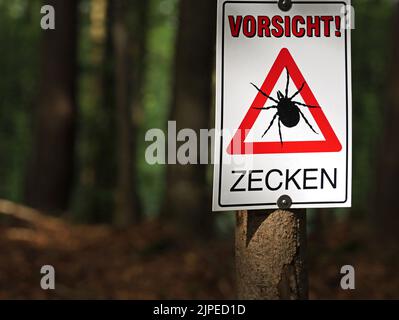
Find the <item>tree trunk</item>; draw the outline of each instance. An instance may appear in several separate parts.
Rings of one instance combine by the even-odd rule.
[[[185,0],[180,2],[179,24],[177,40],[177,48],[175,62],[174,100],[170,119],[176,121],[176,126],[178,131],[183,128],[191,128],[199,135],[200,129],[209,128],[210,113],[212,101],[212,75],[214,63],[214,50],[216,27],[216,0]],[[167,183],[166,202],[163,214],[165,218],[175,217],[178,223],[184,226],[184,230],[195,230],[199,233],[204,234],[209,233],[211,222],[210,195],[206,177],[207,165],[181,165],[177,164],[167,166]]]
[[[308,293],[306,258],[306,210],[298,210],[284,211],[278,210],[276,211],[239,211],[236,217],[237,221],[236,230],[236,257],[237,279],[238,298],[255,300],[266,299],[307,299]]]
[[[56,30],[43,31],[40,77],[40,84],[38,98],[38,102],[35,107],[33,117],[33,134],[32,149],[29,163],[25,188],[25,201],[29,206],[48,211],[63,211],[67,208],[72,188],[75,138],[75,128],[77,112],[76,97],[77,49],[77,32],[78,0],[59,1],[49,0],[44,3],[54,6],[56,14]]]
[[[133,160],[132,155],[132,137],[131,114],[128,99],[128,33],[126,23],[126,16],[127,2],[123,0],[113,0],[115,18],[113,32],[115,56],[115,91],[117,120],[117,164],[118,168],[117,177],[116,205],[115,220],[115,224],[122,226],[130,224],[135,217],[133,201],[133,197],[132,164]]]
[[[131,74],[129,87],[130,89],[130,99],[129,103],[132,111],[131,124],[134,137],[137,137],[138,133],[143,121],[144,99],[146,60],[149,19],[150,1],[134,0],[130,0],[131,11],[129,27],[131,31],[129,34],[129,58]],[[138,144],[137,138],[132,140],[133,176],[133,183],[137,186],[138,173],[137,162],[137,152]],[[136,187],[133,194],[135,210],[138,219],[142,219],[142,207],[139,195],[139,189]]]
[[[399,180],[399,145],[397,141],[398,134],[399,112],[399,44],[397,40],[399,35],[399,5],[396,5],[396,13],[394,18],[393,35],[393,45],[394,49],[390,67],[390,79],[388,87],[387,102],[385,104],[383,124],[382,126],[383,132],[379,143],[380,147],[378,154],[378,165],[376,177],[374,206],[373,215],[374,223],[377,227],[380,240],[392,240],[394,247],[399,239],[399,218],[398,214],[399,210],[399,203],[395,200],[398,195],[397,181]]]
[[[74,214],[80,221],[92,223],[107,223],[111,222],[115,204],[114,193],[116,182],[116,135],[114,90],[113,40],[112,36],[113,16],[111,0],[90,0],[90,25],[89,29],[90,41],[90,53],[85,64],[87,64],[85,77],[91,81],[88,89],[90,93],[90,105],[86,104],[86,108],[82,111],[79,132],[79,139],[84,145],[84,154],[80,159],[80,181],[76,203]]]
[[[137,116],[140,112],[142,101],[142,92],[144,73],[144,62],[147,28],[147,21],[148,1],[139,1],[113,0],[115,18],[113,30],[115,69],[115,84],[117,123],[117,162],[118,166],[116,200],[115,225],[124,226],[141,219],[137,187],[135,189],[137,171],[134,165],[136,161],[136,144],[135,135],[139,121]]]

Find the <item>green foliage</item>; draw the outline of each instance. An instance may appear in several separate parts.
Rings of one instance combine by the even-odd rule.
[[[76,169],[76,184],[72,201],[72,219],[77,222],[102,222],[111,222],[114,208],[114,194],[116,170],[115,149],[115,114],[113,98],[113,58],[105,52],[110,49],[108,43],[101,44],[106,48],[101,48],[93,42],[90,36],[90,0],[81,0],[80,13],[79,66],[79,110],[77,140]],[[105,60],[101,65],[92,58],[96,49],[104,50]]]
[[[166,131],[166,126],[169,113],[172,95],[173,67],[173,63],[176,31],[177,25],[177,0],[151,0],[150,27],[148,48],[145,95],[144,98],[144,112],[143,116],[144,122],[140,130],[138,137],[138,159],[137,159],[139,174],[140,195],[143,201],[145,214],[152,215],[159,213],[163,198],[163,194],[166,187],[165,182],[165,166],[159,165],[148,165],[145,161],[144,154],[148,143],[144,141],[146,131],[152,128],[160,128]]]
[[[2,75],[0,82],[0,176],[0,197],[18,201],[22,200],[23,184],[27,157],[30,141],[30,115],[37,88],[38,62],[38,41],[40,33],[39,22],[39,2],[18,0],[12,1],[2,0],[0,4],[0,68]]]
[[[76,188],[74,193],[72,209],[74,221],[83,222],[107,222],[111,221],[114,208],[114,194],[116,174],[115,143],[115,115],[113,91],[113,79],[106,79],[109,85],[104,88],[108,92],[99,92],[97,87],[93,85],[101,74],[113,74],[113,59],[112,55],[107,58],[103,66],[95,65],[92,61],[94,44],[90,41],[90,21],[89,17],[90,1],[84,0],[81,6],[80,47],[80,83],[79,100],[80,110],[79,119],[77,163],[78,167]],[[163,192],[165,187],[163,182],[165,170],[164,166],[150,166],[145,161],[144,155],[147,144],[143,139],[147,130],[153,128],[164,128],[168,116],[171,96],[173,71],[174,41],[176,29],[177,0],[150,0],[149,27],[147,43],[145,70],[145,79],[143,96],[144,102],[143,110],[139,110],[134,116],[139,126],[136,140],[138,145],[136,167],[138,171],[138,186],[145,216],[158,214],[161,205]],[[135,31],[137,27],[132,21],[132,27]],[[106,101],[100,101],[104,96]]]
[[[26,164],[30,146],[32,111],[37,93],[37,83],[39,68],[39,47],[41,30],[39,26],[41,0],[0,0],[0,68],[2,75],[0,82],[0,197],[21,202]],[[99,66],[92,61],[93,45],[90,40],[89,0],[81,0],[81,9],[79,55],[79,112],[76,184],[71,210],[79,221],[110,221],[113,210],[116,164],[115,159],[115,137],[113,95],[112,87],[104,96],[94,84],[99,74],[113,69],[112,59]],[[353,108],[354,139],[353,144],[353,197],[355,210],[359,212],[366,210],[373,180],[376,144],[383,128],[382,115],[384,108],[384,98],[393,40],[391,32],[392,0],[354,0],[356,19],[356,29],[352,31]],[[136,167],[138,171],[138,186],[143,205],[144,214],[150,216],[157,215],[160,211],[166,186],[165,179],[165,166],[152,166],[145,163],[144,152],[149,143],[144,141],[145,132],[152,128],[166,129],[171,103],[173,87],[175,38],[177,26],[178,0],[150,0],[149,25],[146,54],[143,110],[138,114],[140,126],[136,137],[138,144]],[[112,78],[106,78],[105,83],[112,84]]]

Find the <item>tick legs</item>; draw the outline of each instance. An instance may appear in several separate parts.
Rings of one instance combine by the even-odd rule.
[[[279,133],[281,145],[283,145],[282,135],[281,130],[281,121],[280,120],[278,121]]]
[[[306,104],[295,101],[292,101],[292,102],[301,106],[303,106],[309,108],[319,108],[319,106],[315,106],[307,105]]]
[[[251,83],[251,85],[255,87],[261,94],[270,99],[274,102],[278,104],[279,102],[273,98],[269,96],[256,86],[255,84]]]
[[[288,98],[288,94],[289,82],[289,73],[287,68],[286,67],[287,79],[285,93],[285,98]]]
[[[275,120],[278,115],[277,111],[276,113],[273,117],[271,122],[269,126],[262,136],[262,139],[265,135],[269,130],[272,126]]]
[[[301,92],[305,84],[305,82],[304,82],[297,92],[292,96],[291,96],[290,100],[291,100],[297,95]]]
[[[306,123],[314,133],[318,134],[314,129],[305,116],[299,108],[298,109],[300,114]]]
[[[269,107],[259,107],[261,108],[257,107],[255,107],[252,109],[262,110],[277,109],[277,106],[271,106]]]

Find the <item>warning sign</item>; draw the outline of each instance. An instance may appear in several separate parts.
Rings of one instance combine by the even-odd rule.
[[[345,8],[350,5],[349,1],[294,1],[289,11],[281,11],[277,1],[218,1],[217,75],[216,130],[213,206],[215,210],[277,208],[280,199],[288,199],[292,208],[329,207],[349,207],[351,203],[351,90],[350,29],[345,28]]]

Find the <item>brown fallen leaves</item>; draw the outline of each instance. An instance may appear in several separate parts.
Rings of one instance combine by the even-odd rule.
[[[148,222],[138,226],[123,230],[114,229],[108,226],[75,226],[56,218],[45,216],[33,210],[0,200],[0,299],[37,299],[46,298],[69,299],[167,299],[234,298],[233,269],[233,251],[232,242],[215,241],[203,243],[193,239],[180,238],[172,227],[156,221]],[[51,292],[40,289],[40,267],[46,264],[53,265],[56,271],[56,290]]]
[[[208,299],[235,299],[234,270],[234,238],[202,241],[180,236],[172,224],[166,225],[156,220],[123,230],[105,226],[79,226],[70,224],[61,219],[47,216],[36,211],[4,200],[0,200],[0,299]],[[396,252],[386,252],[382,243],[370,244],[367,229],[356,223],[343,220],[326,225],[321,235],[310,234],[308,246],[309,260],[310,298],[317,299],[399,298],[399,261]],[[340,287],[340,267],[346,264],[354,265],[356,272],[356,291],[343,291]],[[40,287],[40,267],[47,264],[54,265],[56,272],[56,291],[43,291]]]

